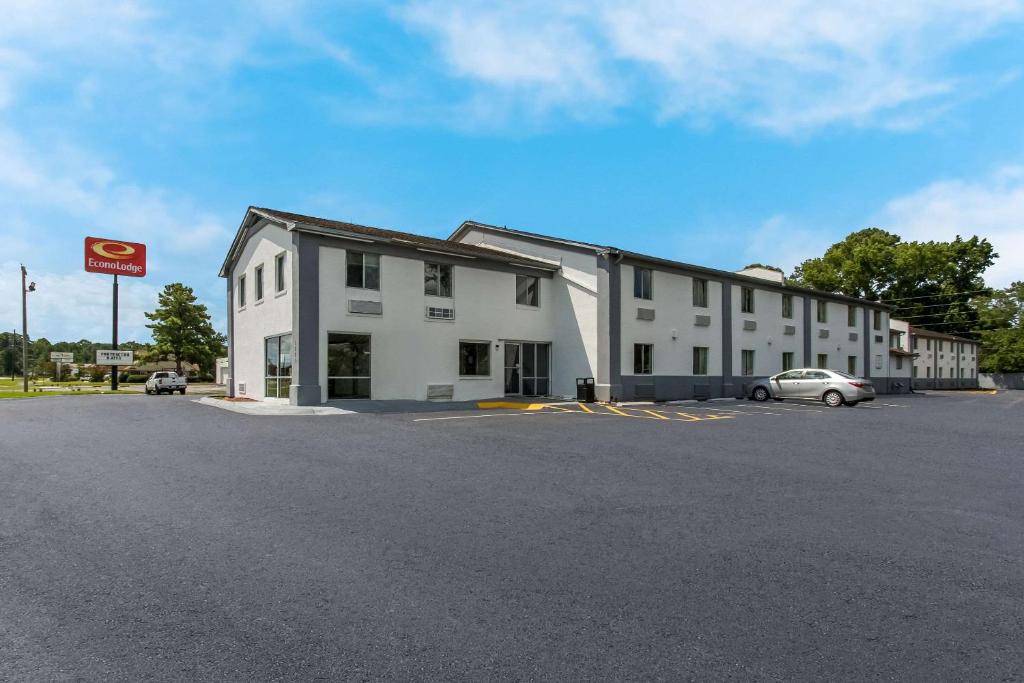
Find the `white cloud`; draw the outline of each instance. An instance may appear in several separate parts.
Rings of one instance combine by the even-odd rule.
[[[574,113],[651,99],[663,117],[723,115],[786,135],[831,124],[872,125],[913,128],[967,94],[970,76],[948,73],[947,58],[963,47],[988,36],[1002,26],[1024,18],[1024,5],[1018,0],[907,0],[895,3],[872,3],[844,0],[823,3],[812,0],[724,0],[714,3],[687,3],[668,0],[598,0],[594,2],[545,2],[495,3],[476,0],[455,4],[438,0],[415,0],[398,15],[435,43],[451,74],[482,87],[485,94],[513,92],[536,108],[561,109]]]
[[[966,237],[975,235],[989,239],[1000,256],[986,274],[986,281],[992,286],[1005,286],[1015,280],[1024,280],[1024,262],[1020,259],[1024,251],[1024,166],[1004,166],[985,179],[971,181],[956,179],[938,181],[909,194],[889,201],[876,218],[875,223],[910,240],[950,240],[959,235]]]
[[[29,334],[32,339],[46,337],[53,341],[76,341],[83,338],[95,341],[111,340],[112,328],[112,277],[83,272],[64,273],[39,271],[29,268],[28,278],[36,283],[36,291],[28,294]],[[119,341],[149,339],[150,333],[146,327],[144,312],[155,310],[159,288],[145,279],[135,278],[120,278],[119,283]],[[21,332],[20,264],[12,261],[0,264],[0,319]]]

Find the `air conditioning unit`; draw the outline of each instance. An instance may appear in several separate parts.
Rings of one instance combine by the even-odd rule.
[[[447,320],[454,320],[455,317],[454,308],[430,307],[426,307],[426,317],[430,319]]]

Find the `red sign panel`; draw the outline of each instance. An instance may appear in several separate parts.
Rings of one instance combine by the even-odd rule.
[[[146,248],[145,244],[90,237],[85,237],[85,271],[92,272],[137,277],[146,276]]]

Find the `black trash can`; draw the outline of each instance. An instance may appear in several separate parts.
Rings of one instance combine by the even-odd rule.
[[[594,378],[591,377],[587,378],[576,378],[577,388],[577,401],[580,402],[593,403],[596,401],[595,394],[595,382]]]

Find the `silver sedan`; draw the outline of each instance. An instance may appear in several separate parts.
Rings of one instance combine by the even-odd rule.
[[[770,377],[755,380],[747,386],[749,398],[759,401],[766,401],[770,398],[778,400],[790,398],[820,400],[830,407],[838,407],[842,405],[854,405],[859,402],[875,400],[875,390],[870,380],[839,371],[807,368],[786,371]]]

